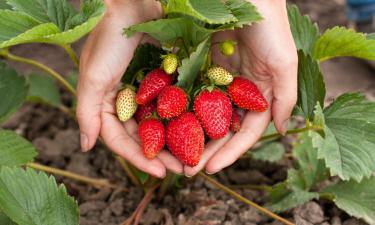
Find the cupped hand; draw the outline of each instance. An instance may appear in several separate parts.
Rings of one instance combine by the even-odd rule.
[[[89,36],[81,55],[78,89],[77,116],[81,134],[81,146],[83,151],[88,151],[94,146],[99,135],[102,137],[105,143],[111,150],[125,159],[140,169],[157,177],[164,177],[167,169],[177,173],[181,173],[183,168],[181,164],[170,153],[163,151],[154,160],[149,160],[144,157],[140,148],[137,132],[137,123],[132,119],[122,124],[116,116],[115,107],[115,99],[120,83],[121,78],[131,60],[136,47],[144,38],[141,34],[137,34],[131,38],[127,38],[122,35],[123,28],[138,23],[160,17],[161,11],[159,4],[155,1],[141,0],[136,1],[126,0],[105,0],[107,10],[102,20]]]
[[[282,135],[286,132],[288,125],[288,121],[297,99],[297,74],[298,58],[292,35],[290,29],[287,14],[285,0],[276,1],[270,0],[255,0],[250,2],[255,4],[262,15],[264,19],[258,24],[235,31],[225,32],[218,33],[214,38],[213,43],[225,40],[233,40],[238,43],[234,55],[228,57],[221,55],[216,47],[213,51],[213,59],[214,63],[222,66],[233,72],[237,71],[243,76],[254,82],[267,100],[270,105],[269,109],[263,113],[252,112],[248,112],[244,115],[240,131],[235,134],[229,133],[222,139],[211,141],[207,144],[202,156],[200,163],[194,167],[184,167],[184,172],[186,176],[192,176],[204,168],[208,174],[212,174],[217,172],[235,162],[238,158],[252,147],[259,139],[267,127],[272,118],[276,128]]]

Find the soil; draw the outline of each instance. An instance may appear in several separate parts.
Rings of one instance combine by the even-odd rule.
[[[76,123],[65,114],[56,109],[45,106],[32,104],[26,104],[9,120],[1,127],[14,130],[25,137],[33,143],[39,151],[37,162],[96,178],[105,178],[118,185],[127,188],[127,192],[102,188],[98,189],[63,177],[57,177],[58,182],[64,183],[70,194],[77,199],[80,209],[81,225],[118,225],[131,215],[143,197],[143,190],[132,185],[119,165],[114,159],[111,153],[99,144],[89,153],[81,153],[79,143],[79,131]],[[182,179],[181,188],[169,193],[162,199],[154,199],[147,208],[140,224],[145,225],[163,224],[168,225],[240,225],[266,224],[271,225],[281,224],[263,215],[256,210],[235,200],[198,177],[189,179]],[[364,91],[369,99],[375,100],[375,72],[363,62],[358,60],[344,58],[323,63],[322,70],[326,77],[328,102],[343,92],[352,91]],[[286,179],[286,169],[291,166],[291,161],[285,160],[272,164],[248,159],[241,159],[231,167],[215,176],[222,184],[231,185],[251,184],[258,185],[271,185]],[[301,206],[282,214],[283,217],[302,225],[320,224],[325,225],[347,225],[366,224],[358,220],[350,217],[332,204],[324,201],[311,201]],[[36,59],[50,66],[63,74],[73,71],[74,67],[62,49],[53,46],[40,44],[31,44],[12,48],[12,53]],[[294,2],[300,6],[302,12],[309,14],[325,28],[338,24],[345,24],[344,2],[340,0],[330,1],[323,0],[315,1],[305,1],[299,0]],[[266,199],[264,192],[255,190],[237,188],[236,191],[249,199],[262,205]],[[12,63],[20,72],[27,73],[35,70],[31,67],[16,63]],[[71,98],[62,90],[64,103],[70,104]],[[83,41],[74,46],[79,52]],[[288,145],[288,140],[283,141]]]

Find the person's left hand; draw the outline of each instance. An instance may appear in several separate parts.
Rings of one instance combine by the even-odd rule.
[[[213,42],[219,42],[225,40],[233,40],[238,43],[234,55],[226,57],[221,54],[216,47],[213,51],[213,62],[233,72],[238,71],[241,75],[254,82],[267,100],[270,106],[268,110],[262,113],[252,112],[247,112],[244,116],[240,131],[235,134],[229,133],[222,139],[211,141],[207,144],[202,156],[201,160],[197,166],[193,167],[184,166],[184,172],[186,176],[193,176],[205,167],[207,173],[212,174],[217,172],[235,162],[238,158],[252,147],[259,139],[273,118],[275,126],[279,133],[285,134],[288,126],[288,121],[297,99],[297,75],[298,57],[296,53],[296,49],[290,29],[287,14],[285,1],[261,0],[252,1],[265,19],[258,24],[235,31],[218,33],[214,38]]]

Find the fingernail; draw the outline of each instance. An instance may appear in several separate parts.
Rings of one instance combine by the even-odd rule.
[[[187,178],[191,178],[192,176],[185,174],[186,179]]]
[[[282,125],[282,129],[281,134],[284,135],[285,135],[288,129],[289,125],[289,119],[288,119],[284,121]]]
[[[88,138],[84,133],[80,133],[80,137],[81,147],[83,152],[87,152],[89,149],[89,145]]]
[[[208,175],[212,175],[216,172],[208,172],[206,169],[205,173]]]

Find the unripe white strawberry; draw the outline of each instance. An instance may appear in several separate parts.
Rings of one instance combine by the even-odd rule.
[[[231,73],[230,73],[225,69],[221,67],[217,66],[214,66],[207,70],[207,77],[216,85],[228,85],[233,81],[233,77]]]
[[[171,53],[164,56],[162,63],[162,67],[164,71],[168,74],[173,74],[176,70],[178,66],[178,59],[176,55]]]
[[[135,100],[136,93],[135,92],[132,87],[125,87],[125,88],[119,91],[117,96],[116,103],[116,109],[119,120],[124,122],[128,120],[133,116],[137,109],[137,104]]]

